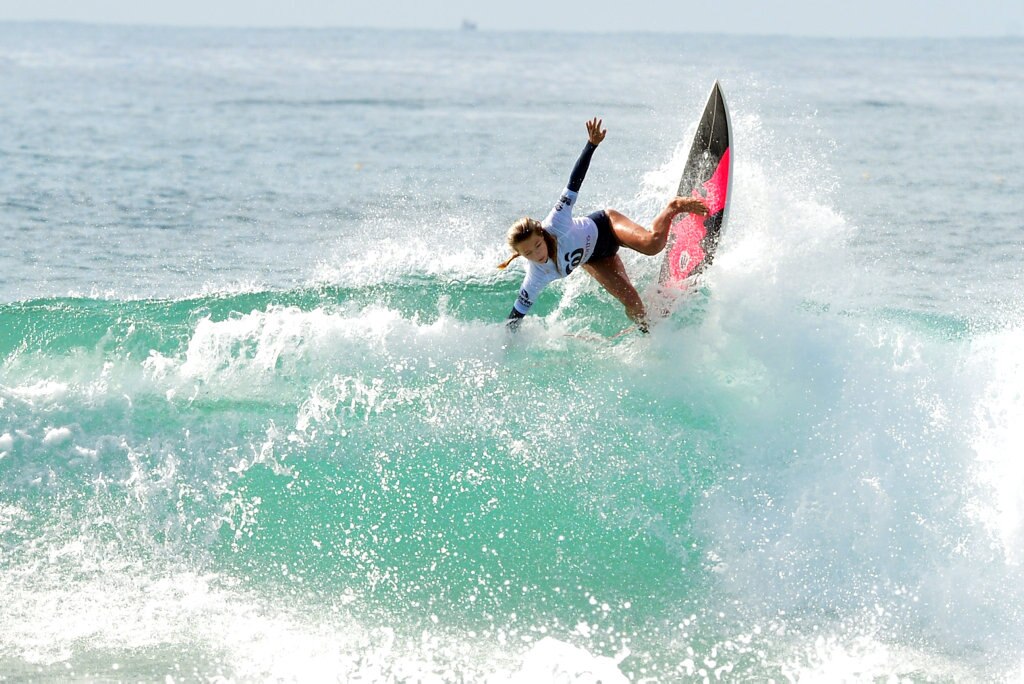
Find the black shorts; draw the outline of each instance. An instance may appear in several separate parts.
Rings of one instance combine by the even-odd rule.
[[[620,245],[613,228],[610,219],[605,211],[601,210],[587,215],[597,226],[598,234],[594,250],[588,261],[595,261],[613,256],[617,253]]]

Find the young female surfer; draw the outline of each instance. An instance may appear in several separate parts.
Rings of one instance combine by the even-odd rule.
[[[614,209],[608,208],[580,218],[572,218],[572,210],[595,148],[605,139],[607,131],[601,128],[602,120],[595,118],[587,122],[588,141],[574,167],[567,186],[555,206],[542,222],[524,217],[511,226],[506,241],[515,254],[498,268],[505,269],[518,255],[527,258],[526,273],[517,299],[508,317],[508,325],[515,330],[544,287],[552,281],[566,277],[580,265],[624,305],[627,316],[636,322],[641,331],[647,332],[646,312],[639,295],[625,271],[623,263],[617,252],[620,246],[625,246],[646,255],[656,255],[665,248],[672,219],[682,211],[707,216],[708,209],[699,199],[675,197],[655,219],[649,231]]]

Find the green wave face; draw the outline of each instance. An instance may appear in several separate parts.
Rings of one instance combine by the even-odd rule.
[[[411,634],[434,624],[484,633],[574,630],[581,621],[603,626],[610,646],[649,633],[668,605],[686,604],[702,582],[700,541],[688,523],[699,496],[716,479],[720,418],[694,400],[668,406],[659,388],[652,390],[630,344],[597,341],[601,330],[622,325],[619,312],[607,308],[584,339],[530,325],[514,339],[499,325],[459,316],[508,303],[507,286],[469,285],[443,294],[462,303],[440,313],[436,296],[410,285],[378,290],[325,289],[212,296],[179,301],[55,299],[5,305],[0,312],[4,332],[0,414],[5,430],[0,468],[11,524],[2,529],[9,564],[31,564],[74,543],[95,568],[73,572],[87,585],[111,559],[148,574],[189,568],[257,596],[287,596],[303,606],[341,605],[367,625],[398,624]],[[37,582],[66,582],[65,568],[44,572]]]
[[[969,418],[942,395],[947,388],[929,364],[907,356],[905,342],[912,337],[930,359],[959,359],[978,333],[962,322],[888,311],[876,316],[800,302],[789,309],[785,326],[755,305],[743,310],[698,291],[650,334],[605,338],[624,324],[621,311],[591,292],[546,305],[514,337],[493,321],[509,299],[509,283],[430,284],[417,281],[357,288],[330,287],[162,300],[50,299],[4,305],[0,393],[0,475],[5,487],[2,522],[6,591],[27,615],[38,609],[35,597],[69,584],[84,595],[100,594],[111,573],[125,581],[123,611],[163,610],[193,619],[180,595],[154,594],[149,584],[202,577],[202,591],[320,629],[339,623],[413,643],[424,630],[457,643],[414,658],[421,670],[453,666],[467,677],[493,671],[494,648],[506,658],[548,635],[606,656],[630,654],[620,665],[672,677],[693,673],[688,649],[722,650],[736,671],[779,674],[764,648],[791,648],[764,632],[766,624],[813,634],[814,628],[785,620],[786,612],[857,615],[878,585],[910,581],[902,564],[877,575],[885,547],[849,539],[883,525],[895,530],[904,551],[927,565],[935,531],[923,532],[899,503],[880,511],[862,489],[872,477],[896,491],[945,491],[927,510],[948,518],[939,531],[966,525],[960,505],[964,493],[949,475],[970,467],[955,421]],[[247,674],[221,639],[213,639],[195,667]],[[201,620],[163,643],[170,654],[205,628]],[[953,454],[942,474],[924,465],[932,452]],[[910,614],[913,596],[887,604],[895,616]],[[830,487],[849,488],[831,508],[820,509]],[[842,566],[829,563],[833,549],[855,549]],[[849,480],[843,469],[866,457],[866,470]],[[366,644],[345,651],[354,658],[369,658]],[[783,567],[784,576],[763,576],[765,566]],[[952,416],[937,424],[934,401]],[[10,572],[17,567],[37,567],[32,576]],[[215,611],[209,622],[238,618]]]

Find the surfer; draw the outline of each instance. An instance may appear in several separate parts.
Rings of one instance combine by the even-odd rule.
[[[648,230],[614,209],[609,208],[592,213],[585,217],[573,218],[572,210],[594,152],[608,132],[601,127],[602,121],[596,117],[586,123],[588,140],[572,171],[568,184],[557,203],[543,221],[523,217],[512,225],[507,234],[507,242],[514,254],[497,268],[504,269],[516,258],[522,256],[527,259],[526,274],[507,322],[512,329],[516,329],[544,287],[555,280],[565,277],[581,266],[625,307],[626,314],[644,333],[648,328],[645,309],[637,290],[630,281],[618,252],[621,245],[646,255],[656,255],[665,248],[673,218],[678,214],[686,212],[704,216],[709,212],[701,199],[676,197],[659,213]]]

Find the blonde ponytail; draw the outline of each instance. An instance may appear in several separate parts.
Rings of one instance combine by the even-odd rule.
[[[515,252],[511,257],[496,267],[500,270],[504,270],[510,265],[512,261],[521,255]]]

